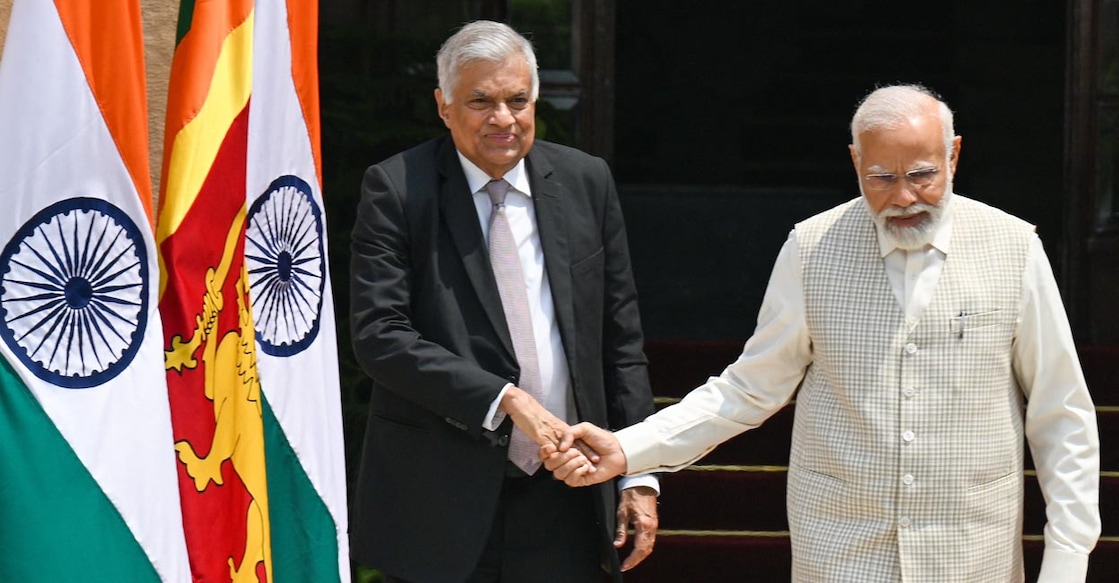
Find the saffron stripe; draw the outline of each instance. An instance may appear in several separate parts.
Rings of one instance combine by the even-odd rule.
[[[153,222],[151,177],[148,162],[149,145],[147,124],[146,77],[141,19],[138,3],[133,0],[101,0],[95,4],[84,0],[54,0],[60,20],[81,64],[91,91],[139,194],[150,226]]]
[[[303,116],[312,150],[317,178],[321,189],[322,182],[321,139],[318,64],[317,60],[318,32],[318,8],[317,3],[300,0],[287,0],[288,25],[291,45],[292,75],[295,88],[302,108]]]

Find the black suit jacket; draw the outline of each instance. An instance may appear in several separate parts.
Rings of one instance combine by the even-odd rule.
[[[451,139],[446,135],[399,154],[366,170],[352,241],[351,309],[353,344],[358,361],[374,382],[351,523],[353,559],[411,581],[463,581],[476,564],[494,514],[504,476],[509,424],[492,433],[481,426],[490,405],[507,382],[517,383],[518,368],[471,193]],[[568,147],[537,141],[526,158],[541,243],[579,420],[615,429],[643,420],[654,411],[624,224],[612,177],[604,161]],[[616,568],[617,558],[612,546],[616,487],[609,483],[596,487],[603,548]]]

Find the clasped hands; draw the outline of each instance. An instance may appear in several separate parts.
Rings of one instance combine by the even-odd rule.
[[[618,441],[612,433],[589,423],[582,423],[568,427],[559,442],[542,443],[539,457],[547,469],[553,472],[554,477],[573,487],[587,486],[604,482],[624,473],[627,468],[627,461]]]
[[[626,458],[613,434],[589,423],[582,423],[572,426],[557,418],[526,392],[515,386],[511,386],[502,398],[500,409],[510,416],[517,428],[540,446],[540,459],[548,470],[553,472],[555,477],[574,487],[598,484],[622,474],[626,469]]]
[[[571,426],[554,416],[529,395],[514,385],[508,389],[500,405],[520,430],[541,446],[540,458],[547,470],[552,471],[555,478],[562,480],[569,486],[585,486],[602,483],[624,473],[626,469],[626,458],[613,434],[589,423],[582,423]],[[656,491],[646,486],[623,489],[617,511],[617,526],[613,546],[620,549],[626,543],[629,526],[634,528],[633,550],[620,565],[623,572],[632,569],[650,555],[654,546],[658,523]]]

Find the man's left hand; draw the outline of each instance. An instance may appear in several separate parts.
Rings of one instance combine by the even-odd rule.
[[[655,490],[645,485],[623,490],[617,513],[617,530],[614,542],[615,548],[621,548],[626,542],[628,529],[631,525],[634,529],[633,549],[623,562],[620,569],[624,572],[634,568],[653,552],[659,521],[657,511],[657,495]]]

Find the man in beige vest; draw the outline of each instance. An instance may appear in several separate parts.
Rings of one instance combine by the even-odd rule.
[[[676,404],[614,435],[585,423],[573,428],[560,446],[541,450],[547,467],[570,485],[593,484],[617,474],[675,471],[700,459],[719,443],[758,426],[797,395],[787,493],[794,581],[922,582],[926,583],[1022,581],[1023,445],[1028,441],[1048,508],[1041,582],[1082,582],[1101,527],[1098,509],[1099,441],[1095,417],[1051,267],[1033,227],[1001,211],[951,192],[962,139],[954,133],[951,110],[921,86],[890,86],[873,91],[860,105],[853,117],[851,154],[862,196],[796,225],[778,256],[755,331],[738,360]],[[596,449],[589,459],[568,444],[579,437]]]

